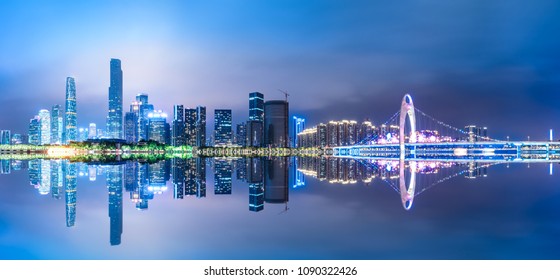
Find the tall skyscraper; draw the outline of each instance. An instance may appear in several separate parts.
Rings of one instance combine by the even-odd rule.
[[[169,126],[168,127],[166,119],[168,115],[160,110],[148,114],[148,140],[153,140],[163,144],[167,144],[167,138]]]
[[[247,138],[246,142],[247,146],[258,147],[263,146],[264,142],[264,95],[259,92],[253,92],[249,94],[249,120],[246,125],[247,133]]]
[[[39,111],[40,132],[41,131],[40,143],[41,145],[50,144],[51,138],[51,126],[50,113],[47,109],[43,109]]]
[[[110,64],[110,76],[109,99],[107,122],[107,134],[108,138],[123,139],[123,119],[122,108],[123,104],[122,100],[123,96],[123,73],[121,67],[121,61],[118,59],[111,59]]]
[[[138,120],[137,137],[137,141],[142,141],[140,140],[147,141],[148,139],[148,133],[147,129],[148,119],[148,115],[154,111],[154,106],[148,102],[148,95],[145,93],[141,93],[136,96],[136,101],[138,108],[137,116]],[[131,106],[131,112],[137,112],[132,109],[136,106],[134,102]]]
[[[10,145],[11,143],[11,131],[9,130],[0,130],[0,144]]]
[[[188,108],[184,110],[184,126],[185,144],[191,146],[206,146],[206,107],[202,106],[198,106],[195,108]]]
[[[264,143],[266,146],[277,147],[288,147],[289,142],[288,133],[288,125],[289,105],[287,101],[279,100],[274,100],[265,102],[264,107]]]
[[[305,120],[306,119],[295,116],[294,115],[293,120],[294,124],[292,133],[292,147],[297,147],[297,135],[305,130]]]
[[[253,92],[249,94],[249,120],[262,121],[260,122],[264,121],[264,96],[262,93],[258,92]]]
[[[241,123],[236,125],[236,138],[235,143],[240,146],[244,148],[247,144],[247,134],[246,123]]]
[[[137,138],[138,118],[138,114],[134,112],[126,112],[125,115],[124,131],[125,137],[126,142],[130,143],[134,143],[137,142]]]
[[[75,81],[73,77],[67,77],[66,82],[66,96],[65,113],[63,143],[67,143],[71,141],[77,141],[77,113],[76,90]]]
[[[64,120],[60,105],[55,105],[52,107],[51,114],[51,143],[54,144],[62,144],[63,142],[63,134],[64,130],[63,125],[63,120]]]
[[[197,109],[188,108],[184,110],[186,111],[184,116],[185,120],[184,125],[185,123],[185,141],[186,145],[192,146],[196,146],[197,144]]]
[[[181,146],[186,144],[185,123],[185,115],[184,117],[185,111],[183,105],[174,105],[174,116],[172,124],[172,134],[171,145],[176,146]]]
[[[201,147],[207,146],[206,145],[206,107],[202,106],[198,106],[197,109],[196,133],[196,146]]]
[[[41,143],[41,125],[39,116],[36,116],[30,120],[28,133],[29,137],[28,142],[32,145],[40,145]]]
[[[215,135],[214,140],[214,146],[226,146],[232,144],[232,111],[228,109],[215,109],[214,125],[214,131]]]

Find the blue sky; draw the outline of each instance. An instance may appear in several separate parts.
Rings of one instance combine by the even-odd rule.
[[[106,117],[110,58],[120,58],[123,66],[125,111],[136,94],[146,92],[156,107],[171,114],[173,104],[183,104],[188,107],[204,105],[209,109],[233,108],[234,123],[243,122],[248,116],[248,92],[261,91],[267,100],[284,98],[279,89],[290,92],[290,112],[307,117],[307,126],[331,119],[370,119],[377,123],[385,121],[397,110],[404,93],[412,93],[417,107],[442,120],[458,127],[473,123],[488,126],[490,136],[547,138],[549,128],[559,129],[560,75],[559,3],[555,1],[435,1],[390,2],[384,1],[1,1],[0,6],[0,106],[5,116],[15,116],[0,119],[0,128],[25,133],[29,120],[41,109],[64,103],[65,77],[74,75],[77,84],[78,122],[81,127],[93,122],[103,125]]]

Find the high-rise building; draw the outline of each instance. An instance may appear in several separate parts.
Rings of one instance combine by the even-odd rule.
[[[186,145],[192,146],[196,146],[197,140],[196,142],[197,128],[197,109],[188,108],[186,109],[185,110],[185,116],[184,114],[185,122],[185,141]]]
[[[201,147],[207,146],[206,145],[206,107],[202,106],[198,106],[197,109],[196,133],[196,146]]]
[[[156,141],[163,144],[167,144],[167,137],[168,133],[167,131],[170,126],[166,126],[167,122],[166,119],[168,114],[161,112],[163,111],[159,110],[148,114],[148,140]]]
[[[292,147],[297,147],[297,135],[303,131],[304,131],[305,127],[305,120],[306,119],[295,116],[293,117],[293,121],[294,127],[293,125]]]
[[[243,147],[245,147],[247,142],[247,134],[246,123],[241,123],[236,125],[236,132],[235,143],[240,146]]]
[[[249,94],[249,120],[262,121],[260,122],[264,121],[264,96],[262,93],[258,92],[253,92]]]
[[[249,147],[262,147],[264,142],[263,139],[264,134],[263,131],[263,125],[264,125],[262,121],[257,121],[249,120],[246,124],[246,133],[247,137],[246,144]]]
[[[484,141],[488,140],[487,133],[487,127],[479,127],[475,125],[467,125],[469,126],[465,126],[465,131],[467,134],[467,140],[470,142],[475,142]]]
[[[50,113],[47,109],[43,109],[39,111],[40,132],[41,131],[40,143],[41,145],[50,144],[51,138],[51,134],[50,136],[51,130],[51,126]]]
[[[14,133],[11,138],[11,144],[14,145],[20,144],[24,144],[23,134]]]
[[[66,82],[66,96],[65,111],[63,143],[68,143],[72,141],[77,141],[77,111],[76,90],[75,81],[73,77],[67,77]]]
[[[185,120],[185,115],[184,117],[185,111],[183,105],[174,105],[174,115],[172,125],[172,134],[171,145],[176,146],[182,146],[186,144]]]
[[[130,143],[134,143],[137,142],[138,117],[138,114],[134,112],[126,112],[125,115],[124,130],[125,138],[126,142]]]
[[[215,109],[214,126],[214,146],[227,146],[232,144],[232,111],[227,109]]]
[[[266,146],[277,147],[289,147],[288,129],[288,125],[289,105],[287,101],[279,100],[274,100],[272,101],[268,101],[264,103],[264,143]]]
[[[147,132],[148,116],[149,114],[154,111],[154,106],[148,102],[148,95],[145,93],[141,93],[136,96],[136,102],[131,105],[131,112],[135,112],[136,105],[137,103],[138,109],[138,117],[137,125],[138,123],[137,134],[137,141],[144,141],[148,140],[148,130]]]
[[[36,116],[30,120],[29,127],[28,136],[29,134],[29,141],[28,139],[29,144],[34,145],[40,145],[41,143],[41,125],[39,116]]]
[[[88,139],[96,139],[97,137],[97,127],[95,123],[91,123],[89,124],[88,135]]]
[[[259,147],[263,146],[264,128],[264,95],[259,92],[253,92],[249,94],[249,121],[246,126],[247,126],[247,146]]]
[[[118,59],[111,59],[110,64],[110,84],[108,97],[109,101],[108,107],[107,126],[107,134],[108,138],[121,139],[123,138],[123,124],[122,126],[123,119],[122,108],[123,104],[122,100],[123,96],[123,73],[121,67],[121,61]]]
[[[9,145],[11,144],[11,131],[9,130],[0,130],[0,144]]]
[[[64,118],[63,117],[63,113],[61,110],[61,106],[59,105],[55,105],[52,107],[51,114],[51,143],[54,144],[62,144],[63,142],[63,137],[64,127],[63,122]]]

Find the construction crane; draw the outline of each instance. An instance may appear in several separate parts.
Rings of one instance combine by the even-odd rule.
[[[290,96],[290,94],[288,94],[288,92],[278,89],[278,91],[282,92],[285,96],[285,101],[288,102],[288,96]]]

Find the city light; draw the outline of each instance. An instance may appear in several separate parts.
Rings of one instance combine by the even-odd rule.
[[[75,156],[77,153],[75,149],[74,148],[62,147],[51,147],[47,150],[47,154],[51,157],[68,157]]]

